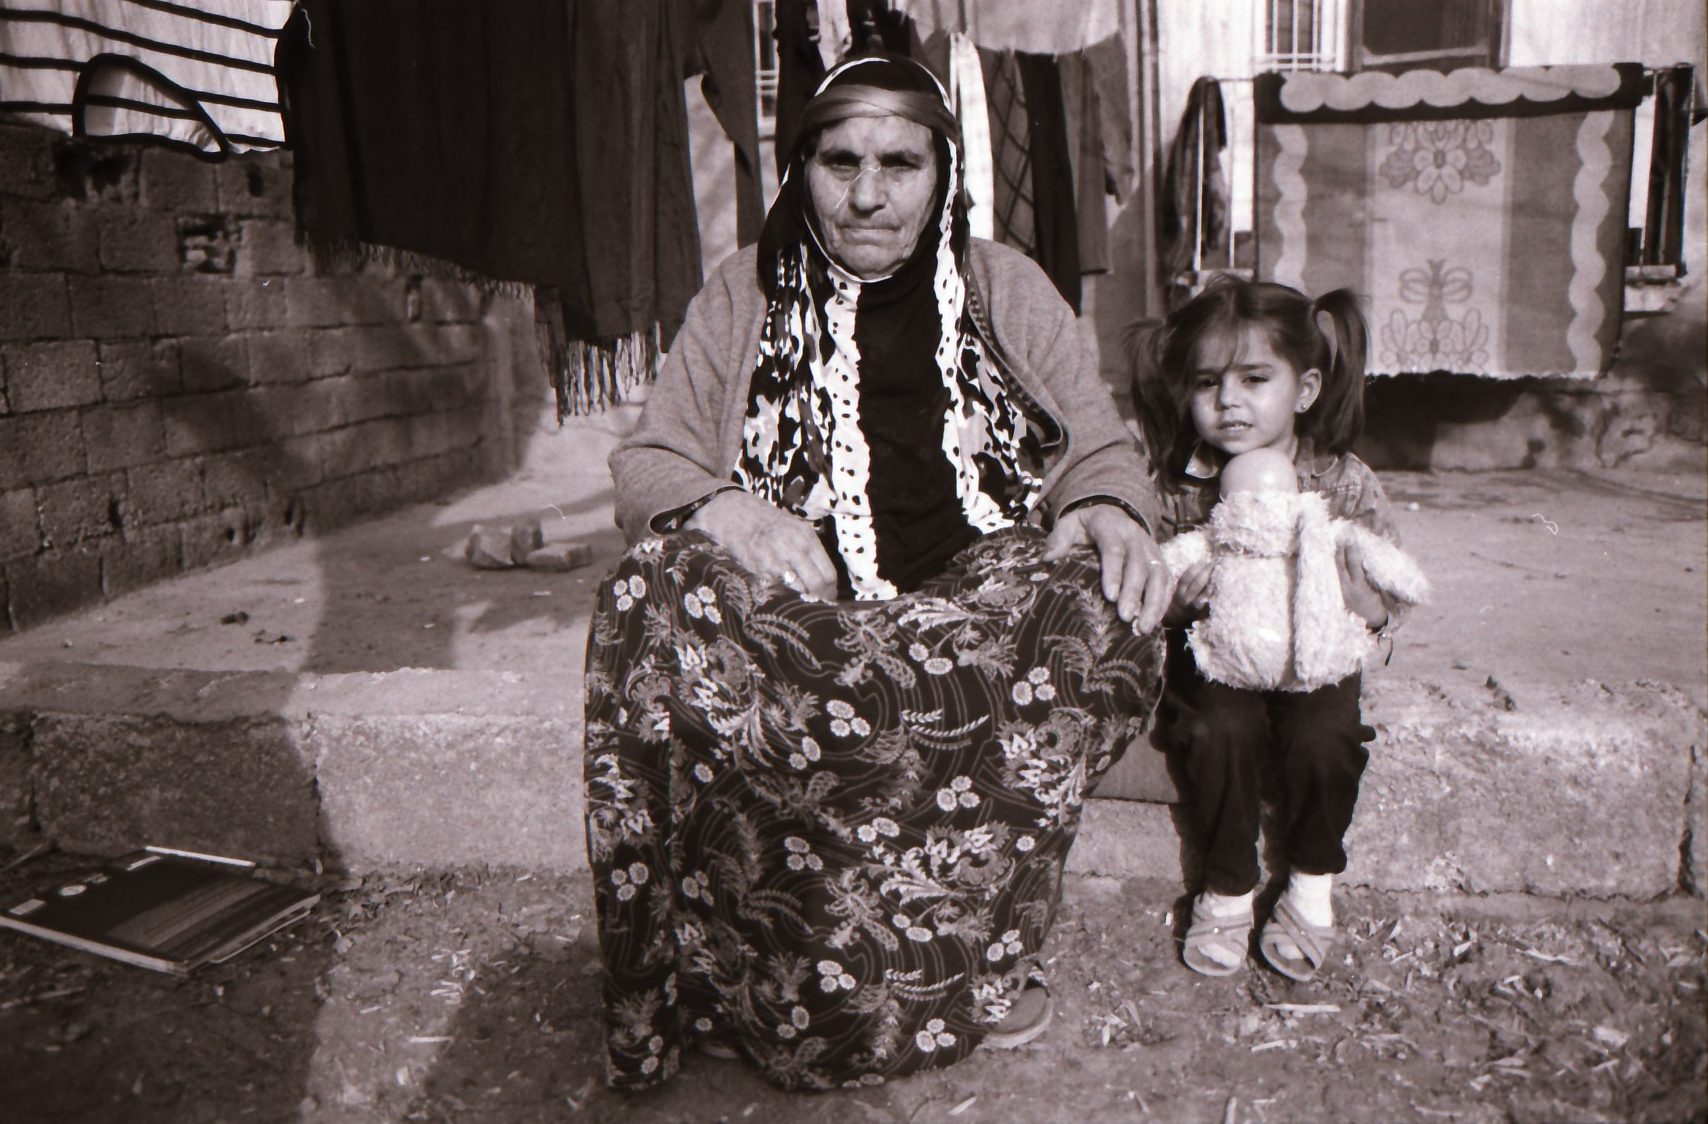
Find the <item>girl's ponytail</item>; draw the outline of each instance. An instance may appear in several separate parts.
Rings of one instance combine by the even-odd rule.
[[[1304,419],[1310,435],[1321,449],[1338,453],[1348,451],[1361,432],[1364,422],[1363,392],[1367,359],[1368,329],[1356,296],[1350,289],[1341,288],[1321,295],[1309,305],[1311,321],[1322,337],[1321,363],[1322,387],[1317,403]]]

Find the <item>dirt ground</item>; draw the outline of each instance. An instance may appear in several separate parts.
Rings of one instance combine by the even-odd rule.
[[[1056,1020],[1042,1039],[1017,1051],[979,1051],[960,1066],[858,1091],[808,1095],[779,1093],[743,1063],[694,1056],[666,1089],[626,1097],[601,1088],[597,1033],[600,1011],[589,890],[582,878],[490,871],[332,880],[310,920],[229,962],[179,980],[8,933],[0,937],[0,1115],[22,1122],[381,1121],[823,1121],[915,1122],[1164,1120],[1673,1121],[1708,1119],[1705,934],[1700,903],[1593,905],[1345,893],[1339,903],[1348,936],[1327,975],[1305,986],[1256,967],[1229,981],[1199,979],[1178,964],[1176,888],[1157,882],[1071,878],[1047,953],[1057,1004]],[[0,871],[0,895],[79,869],[82,859],[50,853]]]

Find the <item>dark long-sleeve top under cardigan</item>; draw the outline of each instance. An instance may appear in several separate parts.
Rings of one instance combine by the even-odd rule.
[[[1043,461],[1043,507],[1050,518],[1081,502],[1102,498],[1117,502],[1151,529],[1157,526],[1161,508],[1136,442],[1119,415],[1072,312],[1043,271],[1030,259],[1006,246],[974,238],[968,252],[969,280],[982,310],[981,333],[1039,435]],[[756,276],[757,249],[749,246],[725,259],[691,304],[637,427],[609,457],[616,488],[616,519],[629,542],[674,529],[682,512],[731,484],[731,474],[740,450],[750,383],[767,306]]]

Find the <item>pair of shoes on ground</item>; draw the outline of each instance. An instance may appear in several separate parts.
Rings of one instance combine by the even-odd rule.
[[[1316,925],[1302,917],[1284,893],[1259,937],[1259,950],[1264,960],[1279,973],[1300,982],[1310,981],[1326,960],[1337,934],[1333,926]],[[1203,894],[1194,899],[1191,921],[1186,935],[1182,958],[1187,967],[1205,976],[1224,977],[1243,969],[1255,920],[1251,909],[1225,916],[1205,909]],[[1233,955],[1233,963],[1224,963],[1206,954],[1210,947],[1222,948]],[[1286,955],[1283,946],[1290,943],[1298,955]]]

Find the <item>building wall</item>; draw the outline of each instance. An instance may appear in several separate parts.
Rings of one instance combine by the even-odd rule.
[[[534,364],[529,314],[520,299],[490,296],[462,283],[360,265],[320,268],[294,242],[288,154],[250,154],[215,165],[159,146],[91,145],[30,125],[0,122],[0,632],[14,630],[153,581],[237,558],[262,545],[317,532],[501,473],[516,463],[518,422],[545,392]]]

